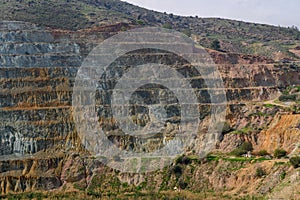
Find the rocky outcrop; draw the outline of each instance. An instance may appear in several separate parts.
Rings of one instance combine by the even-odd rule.
[[[1,130],[1,155],[18,154],[32,154],[48,148],[60,142],[75,130],[70,117],[70,108],[72,85],[72,81],[76,75],[78,65],[79,67],[82,59],[79,45],[73,42],[66,40],[62,41],[56,40],[51,32],[40,28],[32,24],[20,22],[1,22],[0,27],[1,42],[0,53],[0,77],[1,97],[0,104],[1,120],[0,124]]]
[[[1,90],[0,107],[0,177],[2,194],[12,192],[20,192],[34,190],[51,190],[78,181],[86,187],[91,180],[96,177],[94,170],[99,168],[100,164],[95,161],[86,161],[78,156],[68,156],[81,146],[76,134],[71,105],[74,80],[83,59],[95,45],[110,36],[125,28],[133,28],[127,24],[120,24],[83,30],[77,32],[47,29],[40,28],[32,24],[21,22],[0,22],[0,86]],[[161,51],[154,53],[150,50],[126,54],[119,58],[111,65],[105,78],[99,82],[96,108],[100,123],[110,139],[121,148],[134,150],[138,152],[153,151],[160,147],[173,138],[174,132],[177,128],[180,114],[180,106],[174,105],[161,109],[160,104],[162,99],[172,99],[174,104],[178,103],[173,95],[164,88],[152,85],[152,92],[147,87],[139,89],[135,94],[138,101],[144,101],[145,105],[131,109],[132,117],[136,124],[146,126],[150,119],[165,117],[169,120],[162,133],[150,141],[129,136],[122,133],[111,113],[109,106],[113,89],[118,79],[131,66],[135,66],[143,62],[167,64],[178,69],[183,73],[190,73],[189,68],[182,67],[186,61],[176,55]],[[300,68],[287,65],[277,65],[273,60],[257,56],[234,54],[228,54],[212,51],[208,51],[218,66],[223,79],[228,102],[228,114],[227,119],[231,126],[238,128],[245,126],[247,119],[244,114],[253,109],[246,104],[270,99],[277,94],[280,88],[293,84],[300,84],[299,74]],[[203,122],[203,127],[207,127],[207,116],[210,111],[210,97],[202,78],[197,78],[190,83],[195,89],[199,102],[200,113],[199,117]],[[247,137],[241,136],[240,141],[248,140],[255,142],[263,148],[270,148],[275,145],[283,145],[292,150],[292,139],[299,135],[295,134],[287,143],[281,143],[280,138],[288,137],[285,131],[275,143],[263,144],[267,137],[271,138],[275,132],[271,129],[260,136]],[[263,127],[263,122],[269,123],[273,119],[253,115],[251,120]],[[135,183],[139,183],[145,179],[141,177],[130,178],[120,175],[121,179]],[[228,151],[226,143],[225,139],[219,148]],[[54,155],[62,151],[66,157]],[[288,129],[293,129],[294,125],[287,123]],[[150,113],[158,113],[162,116],[154,116]],[[99,169],[109,170],[102,165]],[[293,121],[289,118],[280,120]],[[239,141],[234,137],[237,146]],[[275,128],[278,132],[282,129]]]
[[[28,154],[36,153],[38,150],[37,145],[37,141],[34,141],[33,138],[26,138],[22,135],[14,130],[10,127],[6,127],[1,131],[0,136],[1,145],[0,143],[1,148],[0,152],[1,155],[20,154]]]
[[[11,159],[7,158],[5,160],[1,160],[0,166],[1,170],[0,179],[1,185],[0,183],[1,194],[24,192],[30,192],[40,190],[51,190],[60,187],[62,184],[59,176],[60,171],[59,170],[62,163],[62,158],[58,154],[56,157],[42,158],[37,158],[33,159],[24,157],[20,160]]]
[[[298,114],[283,115],[277,114],[274,118],[268,129],[264,131],[260,132],[258,139],[258,149],[263,150],[263,149],[269,151],[267,152],[273,153],[276,148],[281,148],[295,155],[299,155],[300,151],[299,147],[300,141],[300,115]]]

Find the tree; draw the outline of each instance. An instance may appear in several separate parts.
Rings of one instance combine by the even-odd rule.
[[[259,156],[264,156],[268,155],[268,152],[265,150],[261,150],[256,154]]]
[[[281,158],[286,156],[287,154],[287,152],[285,150],[281,149],[276,149],[274,152],[274,157],[277,158]]]
[[[292,165],[294,168],[298,168],[300,165],[300,157],[298,156],[294,157],[291,157],[289,160]]]
[[[251,143],[249,142],[244,142],[241,146],[240,148],[243,150],[249,152],[247,151],[252,151],[253,149],[253,147]]]
[[[180,177],[181,176],[183,172],[181,166],[180,165],[176,165],[171,169],[173,174],[175,174],[176,177]]]
[[[217,40],[212,41],[211,46],[212,49],[219,51],[220,49],[220,44],[219,40],[215,39]]]
[[[255,175],[260,178],[266,175],[266,173],[264,169],[260,167],[259,166],[256,170],[256,174]]]
[[[247,153],[248,151],[252,151],[253,149],[253,147],[251,143],[249,142],[244,142],[243,144],[231,152],[232,155],[237,156],[242,156],[242,155]]]

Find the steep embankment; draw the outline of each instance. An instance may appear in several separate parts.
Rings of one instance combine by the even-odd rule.
[[[81,30],[77,32],[60,30],[48,28],[46,30],[29,23],[17,22],[1,22],[0,27],[0,77],[1,97],[0,101],[1,159],[0,163],[1,193],[59,189],[64,190],[84,189],[88,188],[93,192],[107,193],[112,191],[119,192],[134,192],[138,190],[134,184],[142,184],[141,188],[148,193],[147,185],[151,187],[153,191],[164,190],[172,190],[175,186],[195,192],[206,191],[212,189],[222,193],[225,186],[230,194],[244,192],[251,194],[255,189],[248,189],[247,177],[255,182],[255,187],[264,182],[255,176],[255,170],[260,164],[255,165],[239,163],[238,166],[230,161],[212,162],[207,163],[194,159],[186,164],[179,162],[180,170],[175,172],[173,167],[167,168],[162,172],[146,175],[119,174],[111,170],[92,158],[83,158],[84,151],[80,147],[71,113],[72,89],[77,71],[83,59],[93,46],[116,33],[132,26],[124,23]],[[253,128],[254,135],[234,136],[231,141],[227,139],[228,134],[224,136],[219,148],[223,151],[228,147],[235,148],[242,141],[247,139],[262,148],[267,148],[271,151],[273,145],[280,145],[292,150],[295,144],[293,142],[299,134],[299,129],[294,127],[299,121],[299,115],[273,116],[281,109],[273,108],[265,108],[255,104],[267,100],[277,95],[279,89],[294,84],[299,84],[299,68],[289,64],[278,64],[274,61],[265,57],[213,51],[209,52],[217,65],[223,78],[228,101],[228,109],[227,122],[233,129],[241,129],[250,123],[254,124],[254,128],[262,128],[265,121],[267,126],[271,123],[270,129],[261,132]],[[125,55],[117,60],[119,64],[136,64],[138,60],[143,60],[175,66],[185,62],[174,55],[166,52],[153,53],[145,51]],[[105,110],[98,110],[102,124],[107,129],[111,140],[119,141],[121,148],[132,148],[139,151],[145,149],[133,139],[127,136],[115,134],[114,118],[108,117]],[[264,163],[268,175],[263,181],[273,180],[274,175],[279,182],[277,168],[268,164]],[[209,110],[207,106],[208,94],[198,92],[198,97],[203,101],[201,117],[205,118]],[[109,102],[110,97],[107,93],[103,93],[97,105],[99,109],[101,101]],[[113,85],[102,84],[100,89],[113,89]],[[151,94],[143,91],[145,100],[152,98]],[[201,79],[193,85],[201,88]],[[129,187],[121,183],[119,179],[128,183]],[[224,165],[230,169],[239,167],[235,170],[225,170]],[[268,193],[268,189],[264,188],[262,194]],[[183,174],[181,179],[177,177],[179,172]],[[118,78],[115,73],[111,73],[114,79]],[[150,146],[146,143],[150,149],[154,147],[152,142]],[[278,182],[274,183],[270,188],[274,188]],[[191,177],[195,177],[195,181],[191,181]],[[159,143],[163,139],[158,137]],[[266,115],[258,113],[263,111]],[[113,67],[108,70],[114,71]]]
[[[289,115],[282,113],[284,114],[279,114],[275,116],[268,129],[260,132],[258,140],[258,149],[262,150],[263,149],[264,149],[271,153],[277,148],[282,148],[295,155],[299,155],[299,151],[300,133],[299,129],[300,121],[300,116],[299,114]]]

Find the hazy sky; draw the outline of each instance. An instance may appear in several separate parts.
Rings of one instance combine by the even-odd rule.
[[[143,7],[154,10],[170,13],[181,15],[189,16],[193,16],[197,15],[200,17],[217,17],[235,19],[246,21],[253,22],[265,23],[274,25],[289,26],[295,25],[300,29],[300,0],[125,0],[128,2]]]

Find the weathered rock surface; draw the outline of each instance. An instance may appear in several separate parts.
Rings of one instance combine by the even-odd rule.
[[[295,115],[289,114],[291,115],[279,115],[275,116],[272,122],[267,130],[263,131],[260,132],[258,140],[258,146],[260,149],[264,149],[271,153],[277,148],[282,148],[295,155],[299,155],[299,150],[300,126],[299,128],[300,122],[300,115],[298,114],[293,114]]]
[[[42,29],[32,24],[21,22],[0,22],[0,29],[0,160],[0,171],[1,193],[56,189],[74,182],[86,185],[101,173],[108,169],[95,161],[86,161],[78,156],[68,156],[64,157],[53,155],[61,151],[68,154],[80,148],[80,141],[77,137],[74,122],[72,118],[72,91],[77,71],[88,52],[98,43],[119,31],[124,27],[131,28],[127,24],[121,24],[84,30],[76,32],[46,29]],[[144,106],[132,108],[132,118],[138,125],[146,125],[153,116],[149,116],[149,106],[169,120],[163,133],[168,137],[157,136],[151,141],[140,139],[123,134],[117,125],[109,107],[112,91],[117,81],[129,67],[148,62],[171,65],[185,73],[190,72],[181,66],[185,62],[177,56],[166,52],[155,54],[149,50],[136,53],[129,53],[118,59],[111,65],[106,75],[99,83],[96,108],[100,123],[110,139],[120,146],[120,148],[139,152],[152,151],[163,146],[168,139],[172,139],[180,114],[178,105],[166,107],[164,113],[159,107],[161,100],[166,99],[176,104],[176,99],[168,90],[157,87],[149,91],[149,88],[141,88],[135,93],[137,102],[142,102]],[[228,102],[228,113],[227,120],[230,125],[239,128],[245,127],[248,119],[245,114],[254,108],[247,104],[271,99],[276,96],[280,88],[284,88],[289,85],[300,85],[300,68],[287,65],[278,65],[273,60],[257,56],[231,54],[209,51],[223,78]],[[286,128],[274,122],[277,118],[253,115],[250,121],[258,127],[263,127],[264,123],[275,125],[267,131],[250,136],[225,136],[218,147],[225,151],[230,151],[243,141],[247,140],[257,144],[259,149],[265,148],[271,151],[274,145],[282,145],[290,150],[294,148],[293,142],[299,135],[299,130],[294,130],[299,116],[284,116],[279,120],[286,120],[287,130],[281,130]],[[210,97],[201,77],[192,81],[192,85],[196,90],[200,112],[199,118],[203,119],[202,127],[207,127],[205,119],[210,111]],[[224,181],[232,182],[233,185],[225,184],[229,188],[235,187],[246,179],[240,180],[239,175],[222,178],[223,174],[218,174],[219,179],[208,179],[216,188],[224,186]],[[130,183],[139,183],[143,181],[143,177],[130,178],[120,175],[120,179],[125,180]],[[268,141],[277,133],[282,135],[272,143]],[[204,169],[199,169],[199,179]],[[196,189],[197,184],[190,186]]]

